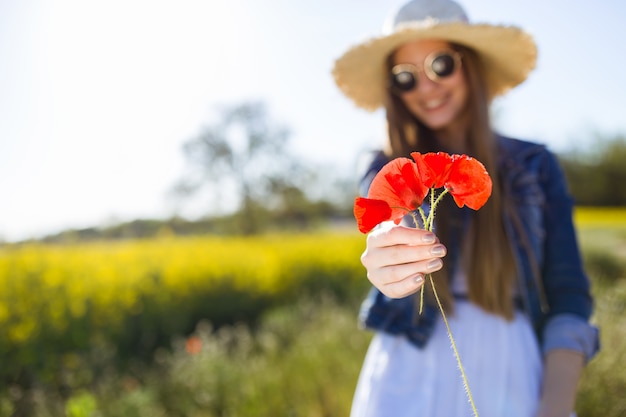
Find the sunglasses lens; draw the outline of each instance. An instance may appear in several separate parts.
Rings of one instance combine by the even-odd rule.
[[[392,81],[393,87],[400,91],[405,91],[403,92],[409,91],[415,87],[416,81],[415,76],[411,72],[407,71],[400,71],[393,74]]]
[[[455,72],[456,66],[456,62],[454,58],[451,54],[447,53],[443,53],[443,54],[436,56],[433,60],[431,64],[431,68],[434,74],[438,77],[447,77],[451,75]]]
[[[427,58],[424,65],[424,75],[434,82],[452,75],[460,68],[460,56],[454,52],[446,51],[441,51],[430,54]],[[413,64],[405,63],[394,66],[391,70],[391,77],[390,81],[391,87],[397,93],[408,92],[412,90],[416,87],[418,82],[417,77],[418,72],[423,72]]]

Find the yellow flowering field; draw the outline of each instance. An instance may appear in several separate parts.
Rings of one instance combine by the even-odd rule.
[[[574,214],[574,219],[578,227],[583,228],[602,228],[606,227],[615,228],[626,228],[626,208],[622,207],[580,207],[575,209]]]
[[[36,243],[0,246],[0,354],[4,363],[0,376],[10,378],[26,367],[36,373],[43,370],[52,375],[59,369],[58,356],[85,351],[103,341],[113,346],[120,358],[151,354],[156,346],[167,345],[173,336],[189,334],[200,320],[207,320],[217,325],[238,321],[252,322],[269,308],[291,302],[301,295],[329,292],[340,300],[361,299],[369,285],[359,258],[366,240],[354,227],[354,231],[335,231],[294,234],[274,234],[252,237],[161,237],[153,239],[46,245]],[[580,227],[583,244],[597,240],[599,245],[607,243],[605,228],[626,229],[626,208],[578,208],[575,213],[576,224]]]
[[[626,208],[616,207],[584,207],[582,208],[577,208],[574,213],[574,219],[577,225],[582,249],[587,258],[591,258],[595,261],[615,263],[614,256],[626,258]],[[611,269],[620,269],[616,263]]]
[[[149,353],[157,344],[165,344],[171,336],[191,331],[198,320],[206,319],[218,323],[236,320],[252,320],[269,307],[286,302],[301,293],[329,291],[340,297],[347,297],[356,288],[362,288],[364,272],[358,260],[364,245],[364,237],[356,233],[339,234],[314,233],[304,235],[280,234],[257,237],[171,237],[142,240],[114,241],[60,245],[26,244],[0,247],[0,355],[9,363],[49,368],[55,355],[87,348],[97,339],[105,339],[130,355],[139,352]]]

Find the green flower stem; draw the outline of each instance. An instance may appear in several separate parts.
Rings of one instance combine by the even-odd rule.
[[[429,192],[430,196],[430,210],[428,218],[424,225],[426,229],[432,232],[434,227],[434,218],[436,209],[439,203],[445,195],[449,193],[449,189],[444,189],[435,199],[435,189],[431,188]]]
[[[429,211],[427,230],[431,231],[432,233],[434,226],[434,214],[436,210],[435,197],[435,192],[434,188],[431,188],[429,192],[430,198],[430,213]]]
[[[424,285],[421,286],[420,293],[419,314],[421,315],[423,310],[424,300]],[[418,211],[420,214],[423,223],[425,228],[426,228],[427,220],[426,216],[422,207],[418,207]],[[411,215],[414,221],[414,223],[417,227],[419,224],[417,218],[414,212],[411,212]]]
[[[429,274],[430,283],[431,283],[434,295],[443,318],[452,347],[460,370],[462,375],[464,386],[466,390],[468,397],[470,403],[475,417],[478,417],[478,413],[470,390],[466,374],[454,339],[442,305],[436,291],[432,275]]]
[[[446,187],[439,195],[433,204],[435,208],[437,206],[442,199],[443,197],[449,193],[449,191]]]
[[[420,214],[422,221],[422,222],[426,228],[427,218],[422,207],[419,207],[418,210]],[[417,220],[414,215],[415,224],[418,225]]]
[[[432,275],[433,274],[429,274],[428,277],[437,303],[447,330],[448,335],[463,379],[463,383],[470,403],[475,417],[478,417],[478,413],[469,386],[467,378],[458,350],[442,305],[437,293]],[[430,196],[430,211],[428,217],[426,219],[423,211],[421,207],[419,209],[424,225],[425,229],[432,232],[434,227],[434,215],[437,206],[444,196],[449,193],[448,189],[444,189],[435,199],[435,191],[432,187],[429,192]],[[426,284],[425,282],[420,289],[420,301],[419,314],[422,314],[424,299],[424,288]]]

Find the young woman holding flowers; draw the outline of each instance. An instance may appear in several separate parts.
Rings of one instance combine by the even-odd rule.
[[[555,156],[542,145],[501,136],[492,130],[489,119],[490,100],[523,82],[535,65],[536,47],[532,38],[520,28],[487,24],[470,24],[462,7],[450,0],[412,0],[397,11],[386,24],[384,34],[353,47],[336,61],[333,72],[337,85],[357,105],[370,111],[384,106],[388,123],[388,147],[376,155],[364,176],[362,194],[388,195],[390,190],[402,194],[419,175],[408,158],[413,157],[417,165],[438,152],[460,154],[454,157],[480,161],[491,179],[492,192],[484,207],[460,207],[457,196],[442,199],[437,206],[433,232],[424,229],[419,216],[407,216],[400,226],[386,221],[374,228],[376,221],[391,218],[398,207],[375,199],[366,209],[384,213],[380,219],[365,217],[361,205],[369,199],[357,201],[360,229],[368,233],[366,249],[361,258],[373,287],[360,312],[361,324],[376,331],[364,362],[352,408],[352,417],[467,417],[477,413],[483,417],[567,417],[573,414],[578,380],[584,365],[598,350],[598,330],[588,322],[593,309],[588,279],[584,273],[572,219],[572,201]],[[470,406],[433,290],[431,275],[454,337],[472,395]],[[412,200],[414,193],[398,197],[415,209],[422,202],[423,194]],[[375,176],[388,169],[390,161],[397,161],[393,175]]]

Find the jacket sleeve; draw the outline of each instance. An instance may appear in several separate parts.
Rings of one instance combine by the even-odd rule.
[[[589,361],[599,349],[598,329],[589,322],[593,308],[593,302],[590,291],[590,282],[584,270],[573,221],[573,200],[569,193],[564,175],[554,154],[546,150],[542,157],[541,182],[545,192],[544,218],[545,238],[544,242],[543,283],[549,307],[549,311],[542,332],[542,348],[545,353],[554,349],[565,349],[578,351],[583,354]]]

